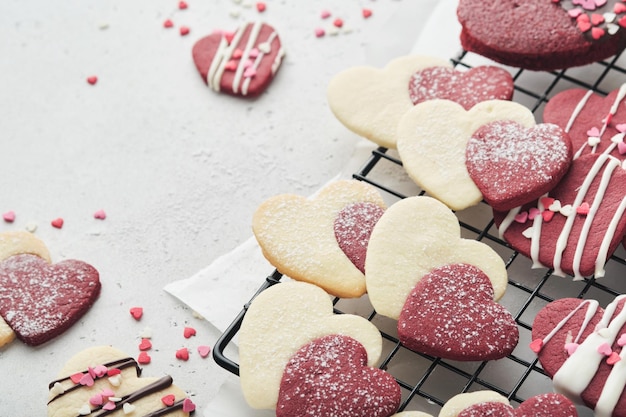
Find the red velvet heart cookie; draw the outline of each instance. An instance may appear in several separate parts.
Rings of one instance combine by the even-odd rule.
[[[546,105],[543,114],[544,122],[557,124],[566,130],[569,134],[573,144],[576,156],[592,153],[608,153],[621,160],[626,159],[626,144],[624,140],[626,129],[626,108],[623,103],[626,96],[626,84],[611,92],[608,96],[604,97],[584,89],[570,89],[559,93],[550,99]]]
[[[359,342],[347,336],[329,335],[315,340],[304,346],[291,358],[285,368],[281,382],[276,413],[277,417],[315,416],[320,417],[385,417],[393,415],[398,408],[401,400],[400,386],[391,375],[380,369],[367,366],[367,352]]]
[[[39,345],[53,338],[66,330],[83,316],[95,301],[99,294],[101,288],[98,271],[86,263],[76,260],[66,260],[53,265],[36,255],[20,254],[11,257],[0,263],[0,314],[21,340],[30,345]]]
[[[578,279],[594,274],[598,277],[604,276],[604,264],[618,246],[626,233],[626,189],[623,185],[626,181],[626,171],[620,167],[620,161],[605,154],[592,154],[582,156],[573,161],[567,175],[563,179],[547,196],[533,203],[522,206],[519,210],[504,212],[494,211],[494,218],[501,234],[512,247],[533,260],[535,267],[543,267],[553,268],[555,275],[563,276],[568,273]]]
[[[477,267],[466,264],[451,264],[436,268],[421,279],[415,286],[405,303],[398,321],[398,336],[403,345],[412,350],[438,357],[456,360],[473,361],[498,359],[509,355],[518,343],[519,333],[514,319],[505,308],[494,302],[493,287],[489,278]]]
[[[481,192],[485,201],[496,210],[508,210],[537,199],[552,189],[566,173],[572,160],[572,147],[569,137],[562,128],[553,124],[541,124],[528,128],[512,121],[496,121],[483,126],[473,133],[466,146],[466,165],[469,175]]]
[[[595,410],[596,415],[620,417],[626,416],[626,394],[623,390],[626,386],[626,361],[622,360],[626,354],[623,348],[626,343],[626,310],[624,306],[626,296],[621,295],[608,305],[606,309],[602,309],[597,301],[568,298],[553,301],[540,310],[533,323],[531,348],[536,352],[543,368],[553,380],[555,391],[567,396],[575,402],[582,403]]]
[[[462,71],[449,67],[437,66],[423,69],[417,72],[410,78],[409,93],[412,103],[416,104],[433,99],[445,99],[455,101],[461,105],[467,111],[479,102],[490,100],[509,100],[513,97],[514,84],[511,74],[507,71],[495,66],[478,66],[466,71]]]
[[[460,412],[457,417],[482,417],[486,416],[495,417],[576,417],[578,414],[575,407],[572,402],[562,395],[555,393],[548,393],[531,397],[525,401],[516,409],[509,405],[501,402],[485,402],[471,405]]]
[[[285,53],[278,35],[273,27],[265,23],[257,22],[247,24],[233,32],[215,32],[197,41],[192,50],[193,59],[200,74],[207,85],[215,91],[222,92],[237,96],[245,96],[252,97],[257,96],[265,90],[273,78],[280,66]]]
[[[568,1],[532,0],[504,0],[487,2],[479,0],[460,0],[457,10],[457,17],[462,26],[461,41],[463,48],[504,64],[534,70],[551,70],[583,65],[602,60],[619,53],[626,45],[626,31],[618,30],[623,17],[622,13],[615,16],[610,36],[601,36],[596,40],[592,40],[594,36],[587,36],[585,32],[593,32],[597,34],[601,24],[593,25],[590,18],[588,25],[580,25],[577,20],[567,8],[572,4]],[[605,7],[610,10],[618,1],[612,0]],[[604,11],[593,11],[604,19]],[[565,2],[568,7],[561,7]],[[584,10],[579,9],[581,14]]]

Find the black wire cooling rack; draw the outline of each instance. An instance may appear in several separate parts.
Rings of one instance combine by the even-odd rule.
[[[395,377],[402,389],[401,411],[415,410],[437,415],[442,405],[450,398],[458,393],[489,389],[506,396],[514,406],[534,395],[552,391],[552,385],[529,347],[532,322],[537,312],[553,299],[568,297],[591,298],[606,306],[616,295],[626,293],[626,272],[625,249],[621,246],[607,262],[605,276],[600,279],[590,278],[579,281],[552,275],[552,270],[531,268],[531,261],[513,250],[498,235],[489,206],[482,204],[456,213],[462,228],[462,237],[476,239],[489,245],[505,259],[509,280],[505,296],[500,301],[514,316],[520,330],[520,342],[511,355],[498,361],[478,362],[455,362],[413,352],[403,347],[397,339],[396,321],[377,314],[367,300],[367,295],[358,300],[334,299],[335,312],[357,314],[367,318],[379,328],[383,337],[383,354],[380,366]],[[606,95],[626,82],[626,53],[624,56],[578,68],[549,72],[538,72],[509,68],[515,81],[514,101],[525,105],[535,114],[537,121],[541,121],[543,108],[550,98],[561,91],[572,88],[590,89],[599,94]],[[380,190],[390,204],[411,195],[425,194],[407,178],[396,152],[383,148],[376,148],[353,177],[358,180],[365,181]],[[236,337],[248,305],[246,305],[217,342],[214,351],[214,358],[219,365],[236,375],[240,374],[238,363],[226,352]],[[490,62],[475,54],[464,52],[452,61],[456,68],[461,70]],[[275,271],[261,283],[257,294],[272,285],[279,283],[282,277],[279,271]],[[593,416],[589,409],[579,408],[579,416]]]

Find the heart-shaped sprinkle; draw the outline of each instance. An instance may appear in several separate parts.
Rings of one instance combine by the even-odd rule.
[[[184,1],[179,1],[178,8],[179,6],[179,9],[183,10],[188,8],[188,4]]]
[[[51,389],[50,390],[50,394],[53,396],[57,396],[62,394],[66,391],[65,390],[60,382],[55,382]]]
[[[575,8],[568,10],[568,14],[570,17],[575,19],[583,13],[583,10],[579,8]]]
[[[333,21],[333,25],[338,28],[341,28],[344,24],[343,20],[340,18],[338,18]]]
[[[331,12],[327,10],[322,10],[321,14],[320,12],[320,16],[322,19],[326,19],[330,17],[331,16]]]
[[[600,25],[600,24],[605,22],[605,20],[604,16],[600,14],[594,13],[591,17],[591,23],[595,26]]]
[[[560,201],[558,200],[554,200],[552,204],[548,207],[549,210],[553,212],[558,212],[560,211],[562,206]]]
[[[90,404],[85,404],[78,410],[78,414],[82,416],[85,416],[91,414],[91,407],[88,405]]]
[[[145,327],[139,335],[141,338],[145,338],[148,339],[152,338],[152,329],[149,327]]]
[[[5,222],[11,223],[15,221],[16,216],[14,212],[15,211],[10,211],[3,213],[3,215],[2,216]]]
[[[108,388],[106,388],[102,390],[101,393],[102,396],[112,400],[110,397],[114,397],[115,396],[115,392],[112,390]]]
[[[323,37],[325,34],[326,33],[324,29],[317,27],[319,28],[315,28],[314,31],[315,36],[319,38],[319,37]]]
[[[590,206],[589,203],[585,202],[584,201],[581,205],[576,208],[576,212],[577,214],[586,215],[588,214],[590,210]]]
[[[263,42],[258,45],[258,50],[263,53],[266,54],[270,53],[271,51],[271,44],[267,42]]]
[[[614,5],[613,12],[616,14],[620,14],[626,12],[626,4],[622,3],[615,3]]]
[[[528,212],[524,211],[517,214],[514,218],[515,221],[519,223],[524,223],[528,220],[529,214],[528,216]]]
[[[591,30],[592,39],[597,40],[601,38],[605,35],[606,31],[604,29],[597,27],[592,27]]]
[[[250,78],[254,77],[257,73],[256,69],[252,66],[248,66],[250,67],[246,68],[243,74],[244,77],[246,78]]]
[[[112,376],[120,375],[121,374],[121,370],[118,368],[109,368],[107,372],[107,376],[111,377]]]
[[[86,78],[88,79],[87,80],[88,84],[93,85],[97,84],[98,78],[97,76],[90,76]]]
[[[137,362],[140,364],[148,364],[151,362],[151,358],[149,354],[147,352],[143,351],[138,355]]]
[[[105,210],[99,209],[101,210],[97,210],[94,214],[93,217],[96,219],[102,220],[106,219],[106,213],[103,211]]]
[[[163,23],[163,27],[166,28],[172,28],[174,25],[173,21],[169,19],[166,19]]]
[[[210,353],[211,351],[211,347],[206,345],[202,345],[197,347],[197,350],[199,354],[202,358],[206,358]]]
[[[621,358],[617,352],[611,352],[607,359],[607,364],[609,365],[613,365],[620,361],[621,359]]]
[[[223,33],[222,31],[222,35],[228,45],[230,45],[233,39],[234,39],[235,33],[233,32],[228,31],[224,31]]]
[[[141,318],[143,314],[143,308],[141,307],[133,307],[130,309],[130,313],[132,317],[136,320],[142,319]]]
[[[111,411],[116,409],[116,404],[112,401],[107,401],[102,407],[103,410]]]
[[[177,359],[181,360],[186,361],[189,359],[189,350],[185,347],[186,348],[182,348],[176,351],[175,355]]]
[[[615,13],[611,12],[607,12],[602,15],[607,23],[612,23],[616,18],[617,17]]]
[[[123,404],[123,410],[124,414],[129,414],[133,413],[136,409],[136,406],[128,402]]]
[[[98,377],[103,377],[103,376],[108,374],[108,369],[106,366],[102,365],[99,365],[93,368],[95,376]]]
[[[143,339],[142,339],[139,345],[139,350],[142,351],[150,350],[152,348],[152,344],[150,340],[145,338]]]
[[[579,346],[579,344],[571,342],[570,343],[566,343],[564,347],[570,357],[573,353],[574,353]]]
[[[90,397],[89,402],[92,405],[99,406],[97,405],[102,405],[104,401],[102,394],[98,393],[96,393]]]
[[[528,214],[528,219],[530,220],[534,220],[535,217],[541,213],[539,209],[535,207],[533,207],[529,209]]]
[[[182,410],[184,412],[190,413],[193,412],[196,408],[196,407],[192,400],[188,398],[183,399]]]
[[[94,385],[94,379],[89,373],[85,373],[80,380],[79,383],[81,385],[90,387]]]
[[[253,48],[249,51],[248,56],[250,59],[254,59],[257,58],[260,52],[258,49],[259,48]]]
[[[368,18],[372,16],[372,10],[367,8],[363,8],[362,11],[362,15],[364,18]]]
[[[256,8],[258,12],[263,12],[265,11],[267,6],[266,3],[262,2],[257,2],[256,4]]]
[[[597,349],[598,353],[602,354],[606,356],[607,356],[611,355],[612,351],[611,346],[607,343],[606,342],[597,347]]]
[[[580,18],[587,15],[581,14],[577,19],[577,26],[580,31],[584,33],[585,32],[589,31],[592,27],[591,23],[589,20],[581,19]]]
[[[554,216],[555,212],[548,210],[542,212],[543,221],[546,222],[550,222]]]
[[[543,346],[543,340],[541,339],[534,339],[530,344],[530,349],[535,353],[536,353],[540,352]]]
[[[622,347],[625,346],[626,346],[626,333],[622,333],[624,334],[621,334],[617,342],[618,346]]]
[[[109,383],[113,386],[115,387],[119,387],[120,386],[122,381],[121,376],[121,374],[117,374],[119,375],[115,375],[108,378]]]
[[[164,396],[161,398],[162,403],[166,406],[168,406],[168,407],[173,405],[175,401],[175,397],[173,394],[169,394]]]
[[[190,32],[190,28],[186,26],[182,26],[179,28],[179,32],[181,36],[185,36],[189,34]]]
[[[82,373],[75,373],[70,376],[71,381],[75,384],[78,384],[83,377],[84,374]]]
[[[563,206],[562,206],[559,211],[559,213],[566,217],[567,217],[574,213],[574,209],[573,209],[572,205],[568,204]]]
[[[617,144],[618,152],[622,155],[626,154],[626,144],[625,142],[621,142]]]
[[[240,59],[243,55],[243,50],[239,48],[236,48],[233,52],[231,58],[235,60]]]
[[[588,136],[593,137],[598,137],[600,136],[600,132],[598,128],[596,127],[592,127],[586,132]]]
[[[544,197],[539,199],[539,201],[543,208],[548,208],[554,203],[555,199],[550,197]]]
[[[59,229],[63,227],[64,221],[62,218],[59,218],[52,220],[51,223],[52,226]]]
[[[185,327],[183,333],[183,334],[185,338],[189,338],[196,335],[196,331],[194,328],[190,327]]]
[[[531,226],[523,231],[522,234],[524,237],[528,239],[532,238],[534,232],[533,231],[533,227]]]

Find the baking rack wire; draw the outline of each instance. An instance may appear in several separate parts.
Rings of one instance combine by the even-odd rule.
[[[509,277],[507,292],[501,303],[513,314],[520,331],[520,343],[511,355],[497,361],[479,362],[458,362],[445,360],[414,352],[404,348],[398,340],[394,321],[378,315],[370,305],[352,312],[353,305],[338,298],[334,300],[334,311],[338,314],[348,312],[361,315],[374,323],[379,329],[383,338],[383,356],[379,366],[394,376],[401,387],[403,395],[400,410],[418,410],[436,415],[443,404],[456,393],[488,389],[506,396],[513,404],[522,402],[530,396],[551,391],[551,382],[528,347],[533,318],[539,309],[554,299],[564,297],[595,298],[606,304],[619,294],[626,292],[626,264],[623,246],[606,263],[607,274],[602,279],[588,278],[578,281],[552,275],[552,270],[531,270],[528,259],[514,251],[499,236],[488,206],[482,203],[469,213],[457,213],[464,238],[472,237],[489,245],[503,256]],[[540,122],[543,107],[554,94],[567,88],[585,88],[604,96],[626,81],[626,67],[619,56],[581,68],[557,71],[538,72],[509,68],[515,82],[514,100],[526,105]],[[402,162],[394,152],[379,146],[352,177],[371,184],[392,199],[402,199],[408,196],[396,188],[394,183],[387,181],[389,170],[403,171]],[[218,365],[235,375],[239,375],[239,365],[226,352],[236,336],[248,307],[248,302],[215,344],[213,355]],[[484,58],[465,51],[451,61],[458,70],[465,70],[484,63]],[[267,288],[280,282],[282,275],[275,269],[260,285],[256,295]],[[579,409],[580,415],[592,415],[589,410]],[[425,193],[418,189],[413,195]]]

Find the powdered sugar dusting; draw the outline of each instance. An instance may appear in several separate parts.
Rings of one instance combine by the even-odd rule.
[[[281,383],[279,398],[276,413],[277,417],[300,416],[331,417],[384,417],[393,415],[399,406],[401,398],[400,387],[392,376],[379,369],[367,367],[367,354],[363,346],[353,338],[337,335],[330,335],[315,340],[301,348],[290,360],[285,369]]]
[[[503,69],[493,66],[478,66],[464,72],[448,67],[430,67],[417,72],[410,78],[409,93],[412,103],[416,104],[433,99],[446,99],[454,101],[463,106],[466,111],[476,104],[483,101],[496,99],[505,100],[510,100],[513,93],[513,81],[511,75]]]

